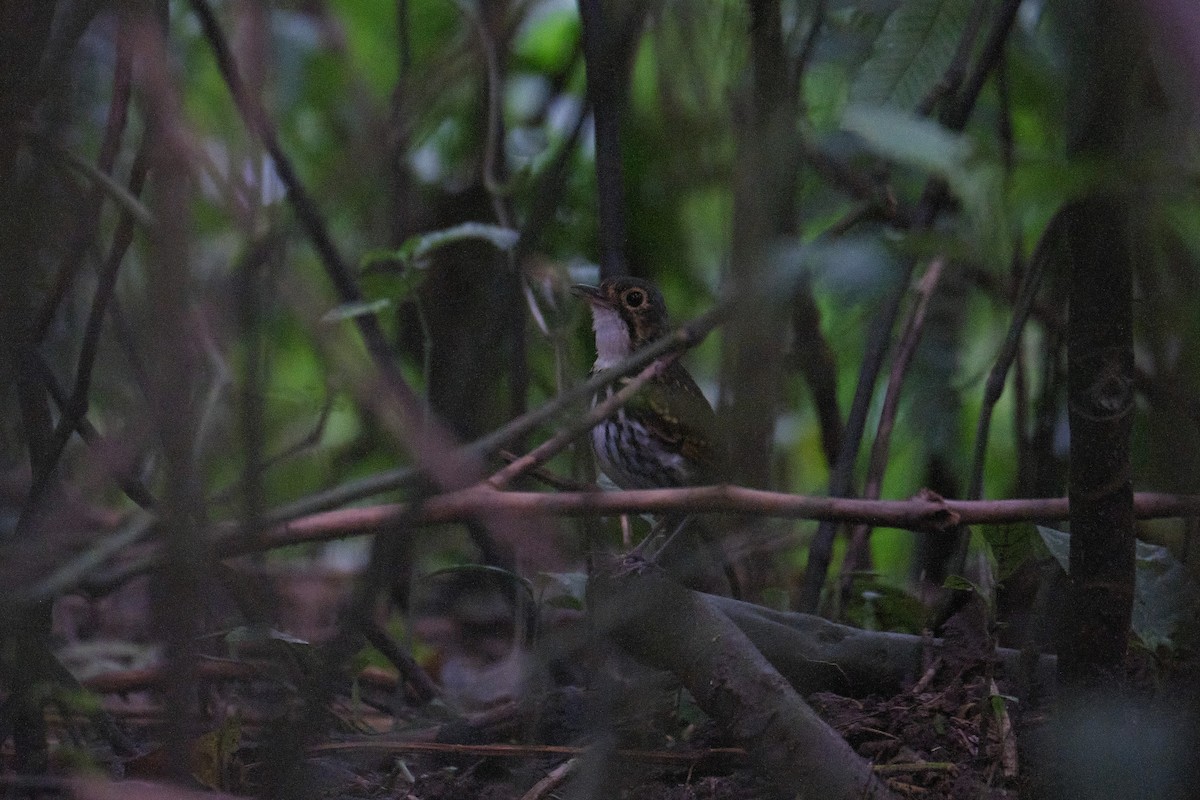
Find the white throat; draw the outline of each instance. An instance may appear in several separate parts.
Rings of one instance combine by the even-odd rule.
[[[599,370],[610,368],[629,355],[632,349],[628,328],[616,310],[598,305],[593,305],[591,309],[593,318],[593,329],[595,334],[597,353],[594,369]]]

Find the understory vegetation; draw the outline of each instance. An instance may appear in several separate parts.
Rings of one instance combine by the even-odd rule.
[[[0,780],[6,795],[472,798],[1189,798],[1200,775],[1196,580],[1200,573],[1200,138],[1200,12],[1181,0],[228,0],[0,0]],[[678,358],[714,407],[727,465],[721,484],[621,491],[595,468],[588,430],[626,401]],[[587,303],[570,288],[628,274],[654,282],[671,312],[671,333],[592,376],[596,345]],[[677,568],[679,551],[715,579]]]

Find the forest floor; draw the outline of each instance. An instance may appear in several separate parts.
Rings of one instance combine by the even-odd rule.
[[[417,655],[455,701],[416,707],[406,702],[395,670],[367,665],[353,681],[318,684],[311,680],[311,642],[328,639],[351,581],[347,575],[309,573],[276,576],[277,610],[294,636],[231,642],[229,634],[201,661],[196,683],[204,711],[190,746],[189,773],[197,791],[249,795],[416,800],[524,800],[580,796],[656,800],[745,800],[778,796],[753,767],[753,756],[726,739],[681,690],[651,675],[619,679],[646,683],[597,716],[597,696],[614,688],[573,682],[572,675],[597,674],[596,669],[561,670],[518,705],[507,689],[522,684],[520,660],[503,655],[512,631],[472,600],[471,620],[446,609],[427,609],[413,630],[424,642]],[[973,646],[942,651],[916,681],[894,696],[845,697],[823,691],[807,698],[818,714],[868,760],[898,798],[1016,798],[1024,787],[1027,735],[1043,721],[1037,710],[1020,706],[986,657],[976,657]],[[59,704],[50,732],[57,741],[52,770],[63,776],[78,775],[79,764],[90,765],[90,774],[121,778],[125,797],[137,797],[134,781],[159,781],[171,774],[162,741],[167,711],[158,690],[166,679],[153,650],[142,644],[150,627],[146,586],[134,584],[98,604],[75,598],[56,609],[56,630],[64,643],[59,656],[101,701],[122,735],[106,736],[80,721],[95,712]],[[100,783],[70,784],[76,797],[106,797]],[[12,775],[13,752],[6,744],[0,775]],[[579,787],[600,785],[604,792],[578,794]]]

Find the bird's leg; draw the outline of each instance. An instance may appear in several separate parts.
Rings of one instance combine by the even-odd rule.
[[[675,539],[678,533],[683,530],[691,519],[692,515],[679,516],[666,516],[657,518],[650,531],[643,540],[630,551],[633,555],[644,555],[647,561],[655,562]],[[651,544],[661,541],[659,546],[651,548]]]
[[[723,594],[738,598],[742,595],[740,582],[717,537],[703,515],[686,514],[681,516],[667,516],[659,519],[653,532],[641,545],[653,540],[662,542],[647,559],[682,577],[688,587],[711,593]],[[664,531],[670,531],[665,536],[659,535]]]
[[[643,543],[648,542],[653,538],[663,538],[660,546],[656,548],[653,554],[648,556],[648,560],[655,561],[668,549],[682,530],[688,525],[692,518],[691,514],[680,517],[664,517],[658,520],[651,532]]]
[[[623,514],[619,517],[622,539],[622,543],[625,548],[629,548],[632,544],[633,535],[631,522],[628,514]]]

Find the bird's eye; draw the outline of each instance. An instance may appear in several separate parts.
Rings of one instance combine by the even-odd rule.
[[[645,294],[640,290],[635,289],[628,292],[625,297],[625,302],[628,308],[638,308],[645,302]]]

